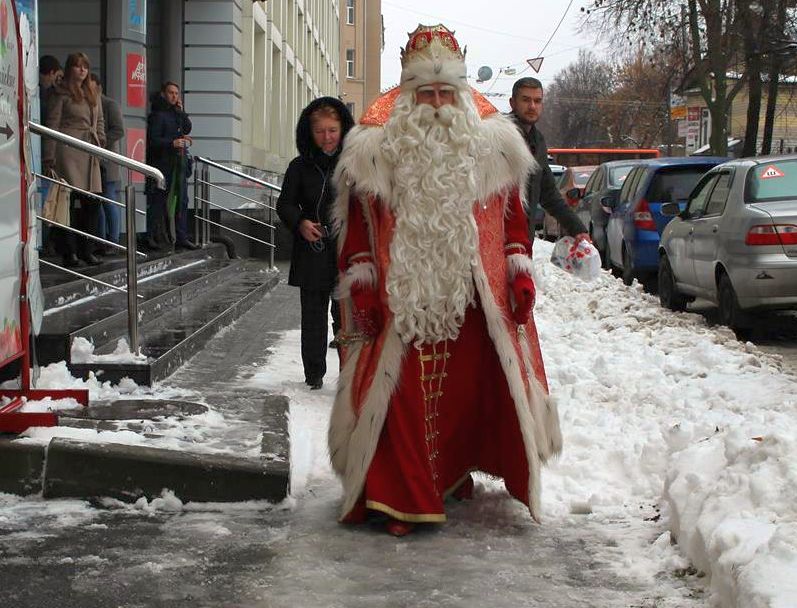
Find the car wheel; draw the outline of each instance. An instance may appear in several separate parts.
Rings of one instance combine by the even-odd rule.
[[[723,273],[720,277],[718,288],[719,314],[720,322],[730,328],[737,332],[748,328],[749,324],[749,319],[739,306],[737,296],[728,275]]]
[[[661,306],[673,311],[680,312],[686,310],[687,298],[677,289],[675,278],[670,265],[667,255],[663,254],[660,259],[658,273],[658,293]]]
[[[622,276],[623,284],[631,286],[636,275],[631,257],[627,247],[624,247],[622,255],[623,263]]]

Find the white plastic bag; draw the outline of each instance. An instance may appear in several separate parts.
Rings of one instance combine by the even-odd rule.
[[[590,281],[595,279],[601,274],[601,262],[598,250],[588,241],[582,241],[575,245],[575,238],[568,236],[561,238],[555,243],[551,258],[553,264],[584,281]]]

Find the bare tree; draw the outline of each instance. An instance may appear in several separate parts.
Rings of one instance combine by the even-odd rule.
[[[600,61],[592,52],[581,49],[578,59],[562,70],[554,78],[553,83],[546,88],[545,97],[546,108],[541,125],[549,142],[557,147],[593,147],[604,145],[609,139],[602,113],[600,103],[613,89],[613,70],[608,63]]]

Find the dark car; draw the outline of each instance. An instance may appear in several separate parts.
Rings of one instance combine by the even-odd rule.
[[[616,199],[625,180],[632,168],[638,164],[640,160],[619,160],[602,163],[591,176],[585,187],[583,196],[576,210],[579,217],[587,228],[594,244],[600,253],[605,267],[607,264],[605,253],[606,247],[606,227],[611,210],[606,204],[610,201]]]
[[[584,189],[589,179],[598,166],[585,166],[567,167],[562,175],[559,179],[557,185],[563,199],[573,211],[577,211],[578,206],[584,193]],[[559,222],[554,218],[546,213],[543,221],[542,234],[543,238],[547,240],[555,240],[564,235]]]
[[[713,167],[729,159],[721,157],[666,157],[657,159],[639,161],[628,174],[616,200],[607,202],[611,212],[607,225],[607,259],[612,269],[620,271],[624,282],[629,286],[635,278],[643,279],[657,276],[658,271],[660,234],[673,217],[661,214],[661,206],[666,203],[677,203],[683,210],[690,192],[704,174]]]
[[[535,230],[542,230],[545,216],[545,212],[541,205],[537,205],[534,219],[535,221]],[[562,177],[565,172],[566,168],[565,166],[556,164],[549,164],[552,173],[558,187]],[[553,159],[549,154],[549,160]]]

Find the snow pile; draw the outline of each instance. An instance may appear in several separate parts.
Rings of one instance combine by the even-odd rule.
[[[79,402],[72,398],[58,399],[53,399],[49,397],[39,400],[27,400],[21,408],[16,411],[20,413],[43,413],[75,409],[82,407]]]
[[[681,545],[698,569],[712,573],[711,584],[723,606],[793,606],[797,595],[797,522],[794,512],[797,501],[797,436],[793,433],[772,432],[768,435],[752,437],[747,426],[719,432],[674,454],[670,464],[667,485],[667,498],[673,508],[671,526]],[[794,428],[793,421],[781,420],[783,426],[770,428]]]
[[[606,273],[592,284],[579,283],[549,263],[539,267],[546,285],[535,310],[552,394],[558,399],[565,441],[563,456],[543,473],[543,503],[552,517],[587,512],[592,520],[609,522],[642,511],[655,518],[658,504],[682,551],[698,570],[710,574],[713,597],[725,607],[794,606],[797,586],[797,379],[782,373],[779,357],[760,352],[753,344],[739,342],[728,329],[707,326],[703,316],[666,311],[637,284],[629,288]],[[639,561],[650,548],[637,547],[620,566],[645,572]],[[535,243],[535,257],[547,259],[551,244]],[[666,552],[657,557],[661,567],[680,567]],[[667,540],[659,537],[651,546],[659,549]]]
[[[112,353],[101,355],[94,354],[95,345],[87,339],[82,337],[77,337],[72,342],[70,356],[72,363],[86,363],[147,364],[148,357],[140,353],[136,354],[132,353],[128,344],[126,338],[120,338],[117,343],[116,347]]]

